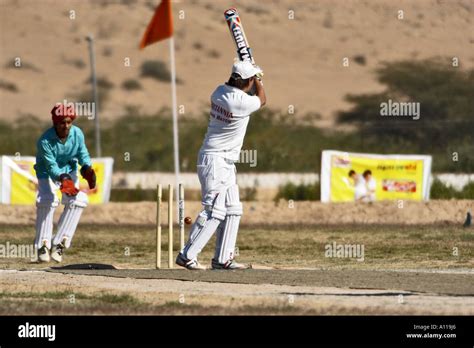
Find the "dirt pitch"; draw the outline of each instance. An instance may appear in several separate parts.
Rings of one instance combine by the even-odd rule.
[[[256,269],[233,271],[212,270],[200,272],[190,272],[180,269],[153,270],[147,269],[73,269],[55,268],[46,271],[74,275],[83,275],[138,279],[171,279],[185,281],[216,283],[245,284],[266,284],[311,287],[331,287],[351,289],[376,290],[391,290],[384,293],[398,294],[397,291],[406,291],[422,293],[433,293],[443,295],[466,296],[474,296],[474,273],[458,273],[420,272],[347,270],[293,269]]]
[[[474,315],[474,230],[452,222],[425,224],[356,223],[287,225],[279,222],[272,226],[253,223],[243,225],[238,239],[239,261],[253,263],[254,269],[246,271],[213,271],[191,272],[183,269],[155,270],[155,229],[153,224],[125,225],[108,221],[104,224],[84,223],[80,225],[71,249],[66,251],[64,265],[97,263],[114,265],[117,269],[105,270],[51,269],[58,264],[36,264],[25,258],[0,258],[0,314],[146,314],[211,315],[218,314],[252,315],[261,314],[276,315],[443,314]],[[0,244],[31,244],[34,234],[33,224],[0,224]],[[325,247],[334,243],[364,245],[364,259],[327,257]],[[208,264],[213,254],[214,239],[200,256],[201,263]],[[165,251],[162,259],[165,266],[167,256]]]

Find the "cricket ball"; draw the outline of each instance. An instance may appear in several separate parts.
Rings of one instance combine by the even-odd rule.
[[[185,217],[184,221],[186,225],[187,224],[188,225],[192,223],[192,219],[189,217]]]

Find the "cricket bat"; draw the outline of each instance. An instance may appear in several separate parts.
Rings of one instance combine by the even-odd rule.
[[[252,52],[247,39],[238,13],[236,8],[230,8],[224,12],[224,15],[233,39],[237,49],[237,53],[239,60],[244,61],[249,61],[253,64],[255,64]],[[251,95],[256,95],[256,86],[254,85],[252,89],[249,93]],[[256,75],[260,80],[263,76],[263,72]]]
[[[254,57],[253,59],[252,51],[250,47],[243,28],[239,14],[235,8],[231,8],[223,12],[230,31],[235,43],[237,49],[237,53],[239,60],[244,61],[249,61],[253,64],[255,64]]]

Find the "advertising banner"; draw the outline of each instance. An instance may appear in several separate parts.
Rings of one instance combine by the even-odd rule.
[[[321,175],[321,202],[338,202],[361,201],[367,202],[385,200],[415,200],[420,201],[429,199],[429,181],[431,170],[432,157],[423,155],[387,155],[352,153],[330,150],[322,151]]]
[[[37,188],[37,180],[34,169],[35,157],[31,156],[14,157],[6,156],[0,156],[0,203],[4,204],[21,205],[30,205],[35,204]],[[80,178],[79,185],[79,189],[88,194],[90,204],[100,204],[109,202],[112,181],[113,163],[113,158],[92,158],[92,166],[95,171],[97,178],[97,185],[95,189],[90,190],[86,181],[78,174]],[[57,194],[60,199],[61,195],[58,188]]]

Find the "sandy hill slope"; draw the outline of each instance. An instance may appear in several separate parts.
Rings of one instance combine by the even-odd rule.
[[[178,78],[182,81],[178,86],[178,104],[183,105],[187,117],[207,110],[209,97],[216,85],[227,80],[235,50],[222,13],[227,7],[236,6],[239,10],[257,62],[265,70],[265,83],[271,108],[286,112],[289,105],[295,105],[296,115],[290,116],[301,120],[307,112],[320,113],[317,125],[328,127],[333,125],[335,112],[349,107],[343,98],[348,93],[365,93],[378,91],[383,88],[375,79],[374,70],[381,62],[405,59],[419,59],[436,56],[459,57],[462,69],[474,66],[474,2],[470,0],[437,1],[433,0],[405,1],[376,0],[366,1],[339,1],[321,0],[290,1],[284,0],[242,1],[182,0],[173,2]],[[99,76],[114,84],[101,107],[101,118],[114,119],[122,114],[125,106],[134,106],[150,113],[170,105],[170,89],[168,83],[141,77],[141,64],[147,60],[161,60],[169,67],[168,42],[160,42],[139,52],[138,43],[158,1],[0,0],[0,119],[13,120],[26,113],[46,118],[53,104],[66,98],[74,101],[88,91],[89,58],[85,36],[90,33],[96,37],[97,72]],[[139,91],[128,91],[122,88],[123,80],[135,79],[143,86]],[[13,68],[14,57],[22,58],[23,68]],[[342,67],[343,57],[352,58],[349,68]],[[398,10],[404,10],[404,20],[397,19]],[[131,67],[124,66],[124,58],[130,58]],[[71,9],[75,11],[76,19],[69,19]],[[289,11],[294,11],[294,19],[289,19]]]

